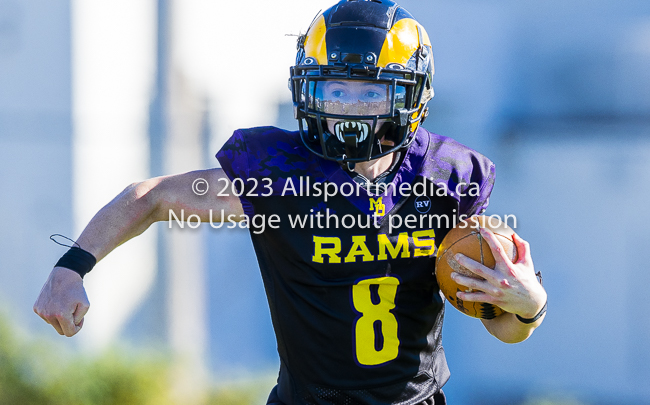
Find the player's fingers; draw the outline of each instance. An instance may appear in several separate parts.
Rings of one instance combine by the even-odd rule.
[[[84,303],[79,303],[73,315],[73,319],[75,328],[75,334],[79,332],[83,326],[85,313],[87,313],[90,305],[86,302]]]
[[[481,235],[486,241],[490,247],[491,250],[497,264],[500,263],[511,263],[511,260],[507,256],[503,247],[496,237],[493,232],[485,228],[481,228],[480,231]]]
[[[452,272],[451,277],[456,283],[474,290],[478,290],[494,296],[499,297],[503,295],[502,291],[495,287],[485,280],[480,280],[472,277],[468,277],[463,275],[456,272]]]
[[[75,325],[79,325],[79,324],[83,319],[89,309],[89,304],[86,302],[82,303],[78,303],[76,308],[73,314],[73,321]]]
[[[464,255],[460,254],[456,254],[454,257],[455,261],[461,266],[475,274],[487,280],[491,284],[496,286],[498,284],[497,277],[497,272],[470,258]]]
[[[74,334],[78,333],[82,328],[84,323],[84,319],[82,318],[77,325],[76,323],[75,326],[75,330]]]
[[[464,301],[473,302],[483,302],[492,304],[496,304],[498,300],[494,297],[484,292],[457,292],[456,297]]]
[[[57,317],[57,321],[58,320],[61,328],[65,336],[70,337],[74,335],[77,331],[75,325],[73,321],[73,314],[63,314]]]
[[[517,249],[517,257],[518,255],[517,263],[532,262],[532,259],[530,251],[530,244],[518,235],[514,233],[514,242]]]
[[[60,335],[64,335],[64,333],[61,327],[57,318],[53,316],[51,317],[44,318],[48,324],[49,323]]]
[[[38,301],[36,302],[33,308],[33,311],[47,323],[49,324],[50,323],[46,316],[43,314],[40,308]]]

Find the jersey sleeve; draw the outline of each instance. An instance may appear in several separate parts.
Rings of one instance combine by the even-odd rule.
[[[421,170],[422,175],[447,190],[447,195],[458,201],[458,215],[463,215],[467,217],[483,213],[488,206],[489,198],[493,188],[495,179],[495,166],[492,161],[480,153],[452,139],[422,130],[422,140],[429,136],[429,142]],[[425,149],[425,143],[420,141],[419,148]]]
[[[495,180],[495,165],[489,159],[479,156],[483,159],[472,157],[472,172],[469,186],[465,193],[467,196],[460,199],[460,213],[468,216],[476,215],[480,215],[487,209],[489,202],[489,198],[493,188]]]
[[[250,176],[249,157],[249,152],[242,131],[237,129],[216,155],[221,167],[235,187],[238,187],[237,192],[240,196],[240,200],[244,209],[245,214],[251,216],[254,212],[252,204],[245,196],[249,190],[247,190]],[[235,182],[236,179],[241,179],[241,182]]]
[[[221,167],[227,175],[231,181],[237,178],[244,180],[248,179],[249,173],[248,153],[243,135],[240,130],[236,130],[216,155],[216,157],[221,165]]]

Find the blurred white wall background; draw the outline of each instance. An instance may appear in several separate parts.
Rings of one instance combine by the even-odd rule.
[[[448,309],[444,336],[453,377],[445,389],[453,404],[501,404],[548,392],[588,399],[595,403],[650,403],[649,321],[640,304],[650,273],[642,254],[650,242],[644,231],[650,190],[650,3],[646,0],[583,0],[542,2],[447,0],[401,2],[427,29],[434,45],[436,93],[426,127],[482,151],[497,163],[498,177],[490,212],[518,215],[520,234],[531,242],[536,265],[543,271],[549,294],[549,314],[543,327],[527,342],[513,346],[501,344],[485,332],[478,322]],[[55,335],[29,311],[41,284],[62,250],[46,240],[55,231],[75,237],[93,213],[128,184],[148,176],[215,166],[214,154],[235,128],[274,124],[294,128],[287,85],[288,69],[295,59],[295,37],[284,35],[304,32],[317,12],[333,2],[296,0],[231,2],[209,0],[55,1],[0,0],[0,206],[6,230],[0,236],[0,300],[20,324],[37,334]],[[157,227],[111,254],[87,279],[92,309],[80,340],[95,349],[121,338],[142,345],[163,342],[177,349],[192,343],[189,356],[226,378],[277,368],[277,357],[264,293],[248,235],[242,231],[171,232]],[[155,148],[156,136],[165,141],[160,153]]]
[[[43,328],[30,309],[41,286],[35,280],[44,280],[59,254],[65,251],[48,240],[49,235],[55,233],[72,234],[72,186],[73,180],[71,131],[72,127],[71,86],[70,9],[67,1],[12,1],[2,0],[0,4],[0,208],[3,231],[0,236],[0,299],[2,307],[21,325]]]
[[[154,83],[156,62],[156,4],[154,0],[115,1],[79,0],[72,2],[72,47],[74,147],[74,235],[78,236],[95,213],[129,184],[149,178],[149,154],[148,115]],[[155,233],[149,232],[118,249],[99,264],[97,272],[85,282],[94,309],[89,313],[86,329],[80,338],[97,347],[104,347],[116,338],[127,320],[152,284],[155,273]]]

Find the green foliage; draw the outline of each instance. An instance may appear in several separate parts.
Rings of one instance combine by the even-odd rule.
[[[28,405],[45,404],[49,403],[46,399],[45,394],[27,380],[31,371],[25,366],[28,360],[26,355],[21,350],[10,331],[6,323],[0,318],[0,404],[23,404]]]
[[[126,357],[117,353],[107,353],[97,358],[87,358],[51,344],[28,342],[20,342],[13,334],[6,321],[0,319],[0,404],[43,405],[106,405],[115,404],[132,405],[139,404],[171,404],[166,386],[168,369],[167,361],[149,356]]]
[[[51,343],[39,343],[18,338],[5,319],[0,314],[0,405],[174,405],[170,381],[173,365],[171,361],[159,355],[143,354],[128,355],[124,352],[110,351],[98,357],[87,357]],[[260,390],[245,384],[240,386],[216,389],[206,394],[207,398],[206,404],[232,405],[244,405],[253,404],[259,401]]]
[[[243,389],[240,387],[234,387],[230,388],[225,388],[217,389],[210,394],[206,404],[213,405],[249,405],[259,403],[260,396],[256,389]]]
[[[126,405],[147,404],[171,404],[167,390],[167,365],[162,361],[146,358],[136,359],[127,359],[116,353],[108,353],[99,358],[89,360],[81,358],[63,367],[63,372],[54,373],[50,371],[45,379],[46,383],[43,387],[48,398],[58,398],[54,404],[84,405],[88,404],[99,405],[122,404]]]

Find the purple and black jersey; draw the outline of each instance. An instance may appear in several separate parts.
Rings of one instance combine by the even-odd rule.
[[[236,131],[217,155],[225,173],[243,189],[242,202],[247,215],[279,216],[278,229],[268,228],[262,233],[251,232],[269,303],[281,361],[280,377],[269,402],[292,404],[415,404],[433,396],[450,377],[441,343],[444,302],[434,275],[437,247],[460,216],[478,214],[486,208],[494,180],[494,165],[482,155],[450,139],[419,129],[414,142],[406,152],[391,182],[382,194],[374,194],[359,186],[338,163],[317,157],[304,148],[298,133],[267,127]],[[340,191],[327,197],[317,192],[329,186]]]

